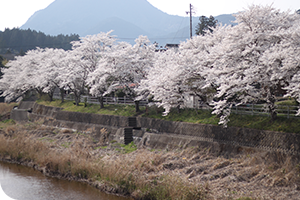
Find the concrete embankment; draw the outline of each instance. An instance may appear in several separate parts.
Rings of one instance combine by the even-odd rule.
[[[13,110],[12,114],[12,118],[16,120],[20,120],[20,118],[28,119],[33,121],[42,120],[45,125],[68,128],[88,132],[94,137],[99,139],[105,137],[108,141],[115,140],[119,142],[124,142],[124,128],[132,128],[133,138],[143,146],[162,149],[167,148],[171,149],[175,148],[196,146],[200,146],[213,148],[217,151],[221,151],[225,148],[232,151],[238,151],[242,147],[250,147],[264,150],[281,152],[296,155],[300,154],[300,135],[289,133],[284,133],[233,127],[225,128],[218,126],[199,124],[194,124],[182,122],[174,122],[142,117],[131,118],[120,116],[101,115],[95,114],[71,112],[64,111],[60,108],[50,107],[28,102],[21,102],[20,107],[20,111]],[[101,132],[103,128],[107,130],[108,135],[103,136]],[[25,114],[26,109],[30,111]]]

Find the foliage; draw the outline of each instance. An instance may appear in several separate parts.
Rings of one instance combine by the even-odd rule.
[[[44,33],[33,30],[27,29],[29,30],[22,30],[18,28],[11,29],[7,28],[3,31],[4,32],[0,31],[0,53],[6,53],[7,49],[10,49],[14,53],[20,54],[29,50],[35,49],[36,47],[45,48],[61,48],[65,50],[70,50],[71,46],[70,42],[75,40],[79,40],[79,35],[61,35],[55,36],[45,35]]]
[[[207,32],[208,31],[212,33],[213,32],[213,28],[217,28],[216,27],[218,21],[212,16],[209,17],[209,18],[205,16],[201,16],[200,18],[199,16],[199,21],[201,21],[197,24],[196,29],[196,33],[197,35],[201,35],[204,36]]]
[[[5,60],[0,54],[0,71],[1,69],[0,74],[0,79],[2,77],[3,73],[1,72],[3,68],[5,68],[4,62]]]

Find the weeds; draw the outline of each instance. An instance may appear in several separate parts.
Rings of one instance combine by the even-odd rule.
[[[10,104],[4,103],[0,103],[0,116],[2,116],[6,115],[6,114],[11,112],[12,109],[16,106],[18,106],[18,103],[8,103]]]
[[[37,129],[36,134],[43,128],[37,125],[30,125],[26,124],[17,126],[10,126],[3,130],[6,134],[0,134],[0,156],[4,157],[8,155],[14,160],[20,161],[33,161],[39,166],[45,166],[47,170],[55,174],[68,174],[80,178],[98,181],[122,191],[126,194],[130,193],[141,199],[203,199],[206,194],[201,186],[189,183],[175,175],[172,176],[160,175],[153,177],[147,175],[147,172],[155,171],[158,166],[165,158],[162,156],[156,155],[146,151],[137,154],[135,159],[128,159],[131,154],[137,150],[136,144],[132,143],[127,145],[119,144],[115,142],[110,145],[115,145],[121,150],[122,154],[115,154],[111,157],[106,154],[102,156],[92,156],[90,152],[94,149],[88,144],[94,144],[91,138],[81,135],[70,134],[66,137],[68,141],[61,140],[55,140],[55,138],[63,138],[66,133],[62,130],[54,135],[50,130],[48,135],[39,137],[27,130],[29,126]],[[153,160],[153,165],[149,160]],[[71,138],[77,138],[75,141]],[[94,151],[99,152],[99,149]]]

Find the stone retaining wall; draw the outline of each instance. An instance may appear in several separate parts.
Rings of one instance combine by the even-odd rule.
[[[152,147],[156,146],[162,148],[168,146],[177,147],[184,146],[193,146],[205,142],[226,144],[229,145],[251,147],[267,150],[278,151],[291,154],[300,154],[300,135],[291,133],[285,133],[251,129],[234,127],[225,128],[218,126],[199,124],[194,124],[182,122],[174,122],[142,117],[136,117],[136,126],[143,129],[140,131],[134,131],[133,137],[141,136],[140,140],[145,144]],[[36,120],[41,117],[48,120],[44,122],[56,126],[83,130],[88,128],[97,126],[98,132],[103,127],[109,130],[111,134],[110,139],[117,135],[118,129],[130,126],[128,117],[82,113],[71,112],[63,111],[59,108],[50,107],[34,104],[32,111],[33,112],[28,114],[30,119]]]
[[[300,135],[293,133],[285,133],[254,129],[234,127],[223,128],[222,126],[218,126],[201,124],[196,124],[181,122],[174,122],[148,118],[137,118],[137,125],[143,127],[150,129],[154,129],[162,133],[171,133],[176,135],[185,136],[199,137],[209,139],[211,141],[243,146],[254,147],[264,149],[274,150],[289,153],[296,154],[294,153],[300,154]]]

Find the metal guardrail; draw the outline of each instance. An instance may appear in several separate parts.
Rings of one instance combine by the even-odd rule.
[[[237,106],[233,106],[231,112],[236,114],[247,115],[255,115],[268,116],[270,115],[265,109],[263,104],[242,104],[244,105]],[[295,116],[298,111],[299,106],[283,105],[277,105],[277,109],[276,109],[278,117],[279,116],[283,116],[289,118],[299,118],[300,116]],[[134,100],[125,96],[126,97],[103,97],[103,103],[106,104],[121,104],[134,105]],[[96,104],[100,104],[97,98],[96,97],[88,96],[81,96],[81,102],[85,102],[85,97],[87,103]],[[208,109],[208,106],[203,106],[200,102],[198,106],[194,105],[194,108],[201,109]],[[148,105],[149,101],[146,99],[140,101],[139,105],[142,106]],[[71,95],[66,95],[64,100],[69,100],[73,101],[74,97]],[[55,99],[59,99],[61,98],[59,94],[54,94],[53,98]]]
[[[251,115],[258,115],[267,116],[271,115],[265,110],[265,108],[263,104],[245,104],[243,105],[237,106],[233,106],[232,109],[232,113],[238,114]],[[276,109],[278,117],[279,116],[283,116],[289,118],[298,118],[300,117],[295,115],[298,111],[299,106],[283,105],[277,105],[277,109]]]

